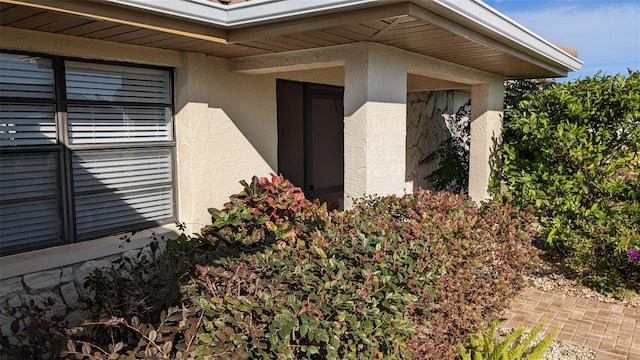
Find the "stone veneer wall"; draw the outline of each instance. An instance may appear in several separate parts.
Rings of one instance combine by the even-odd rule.
[[[113,261],[121,257],[127,257],[133,259],[141,259],[145,257],[149,260],[153,260],[149,245],[141,249],[131,250],[124,253],[87,261],[59,268],[55,268],[0,280],[0,335],[9,337],[13,335],[10,328],[11,322],[16,319],[16,315],[11,315],[11,309],[17,309],[19,314],[21,305],[29,306],[33,302],[38,308],[45,309],[44,316],[47,320],[64,321],[71,326],[76,326],[81,324],[87,316],[88,312],[84,310],[85,306],[85,301],[90,295],[85,289],[83,285],[90,273],[97,269],[110,267]],[[160,243],[160,251],[164,249],[164,243]],[[14,337],[11,341],[17,341]]]
[[[430,185],[425,178],[437,168],[437,163],[420,164],[421,160],[437,149],[440,143],[450,137],[450,133],[445,124],[442,114],[453,114],[470,99],[470,92],[447,90],[447,91],[410,92],[407,96],[406,168],[405,191],[411,192],[418,188],[430,189]]]

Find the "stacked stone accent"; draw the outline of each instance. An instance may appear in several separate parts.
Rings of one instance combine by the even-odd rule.
[[[121,256],[125,256],[135,260],[145,256],[147,260],[151,260],[151,253],[148,247],[138,250],[132,250],[120,255],[116,255],[83,262],[59,268],[51,269],[0,280],[0,335],[12,339],[11,323],[22,314],[21,310],[23,306],[29,307],[36,306],[44,310],[43,316],[48,320],[57,321],[63,321],[69,326],[78,326],[86,319],[88,313],[85,309],[87,300],[92,296],[83,286],[89,274],[98,269],[110,267],[113,261]],[[12,314],[13,310],[18,312]]]
[[[460,107],[469,100],[471,94],[458,91],[434,91],[430,92],[411,92],[407,95],[406,170],[405,191],[412,192],[418,188],[431,189],[430,185],[425,178],[435,170],[438,164],[434,162],[430,164],[420,164],[421,160],[436,150],[442,142],[451,136],[442,116],[444,114],[455,114]]]

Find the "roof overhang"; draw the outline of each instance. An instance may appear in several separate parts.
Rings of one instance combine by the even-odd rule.
[[[4,8],[14,7],[54,14],[58,22],[64,21],[62,17],[91,19],[103,23],[99,38],[94,32],[85,34],[80,29],[71,33],[78,36],[186,51],[193,51],[231,58],[362,42],[377,42],[447,61],[512,78],[565,76],[569,72],[579,70],[583,63],[568,52],[535,34],[479,0],[317,0],[294,1],[290,0],[255,0],[227,5],[205,0],[95,0],[52,2],[48,0],[0,0]],[[46,25],[32,26],[41,22],[19,20],[5,24],[5,16],[0,16],[3,25],[26,28],[30,30],[51,31]],[[137,38],[124,36],[125,32],[136,33],[133,29],[144,29]]]

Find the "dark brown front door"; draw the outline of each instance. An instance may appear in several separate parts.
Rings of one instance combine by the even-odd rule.
[[[278,162],[279,172],[297,186],[301,187],[309,199],[319,198],[321,202],[327,202],[330,208],[342,208],[344,172],[343,101],[343,88],[333,86],[277,80],[278,149]]]

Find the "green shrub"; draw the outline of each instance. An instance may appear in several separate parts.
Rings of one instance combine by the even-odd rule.
[[[497,314],[506,304],[505,300],[519,289],[520,270],[531,257],[532,218],[517,211],[508,204],[493,204],[479,209],[465,197],[449,194],[433,194],[424,191],[398,198],[393,196],[358,200],[352,210],[334,214],[330,228],[298,236],[296,241],[281,241],[258,252],[248,252],[237,258],[227,258],[199,268],[199,274],[184,289],[205,323],[194,343],[198,357],[232,353],[239,357],[286,358],[392,358],[425,357],[448,358],[457,354],[456,345],[471,327],[484,325],[484,319]]]
[[[540,324],[534,327],[528,334],[524,335],[524,328],[520,326],[517,330],[512,331],[503,338],[500,337],[497,330],[499,322],[494,320],[490,325],[488,329],[476,337],[472,335],[470,341],[470,346],[468,349],[460,343],[458,347],[462,360],[482,360],[486,359],[501,360],[541,360],[549,348],[558,331],[557,327],[541,339],[537,341],[536,340],[545,324]]]
[[[486,326],[485,319],[494,318],[521,284],[521,269],[531,258],[532,217],[517,211],[507,203],[492,203],[479,208],[465,197],[446,193],[438,194],[420,191],[413,195],[380,197],[358,200],[350,211],[327,213],[326,209],[300,197],[297,189],[280,177],[256,179],[219,211],[212,210],[214,224],[203,229],[203,237],[196,238],[197,248],[210,253],[198,259],[193,252],[193,270],[188,277],[178,277],[183,299],[160,314],[159,318],[101,319],[76,329],[67,355],[104,350],[103,357],[115,356],[112,352],[137,358],[154,354],[171,358],[261,358],[346,359],[454,358],[457,354],[456,344],[468,338],[468,332]],[[176,246],[169,246],[166,256],[173,256]],[[96,329],[102,329],[102,337],[95,336]]]
[[[57,352],[63,348],[65,340],[65,326],[61,319],[57,319],[47,315],[51,308],[55,303],[54,299],[48,298],[46,301],[38,303],[32,300],[29,304],[22,304],[17,308],[11,308],[3,318],[3,321],[7,321],[12,334],[11,337],[4,335],[0,337],[0,359],[4,360],[25,359],[52,359],[57,358]]]
[[[301,189],[292,185],[289,181],[280,176],[272,174],[270,180],[254,176],[250,184],[241,180],[244,190],[238,194],[232,195],[222,210],[213,208],[208,210],[212,216],[212,224],[202,229],[202,236],[216,246],[225,245],[251,246],[258,243],[263,245],[279,241],[295,241],[299,238],[303,238],[316,231],[324,229],[330,223],[325,203],[321,206],[306,199]]]
[[[640,262],[632,259],[629,251],[638,244],[622,241],[640,233],[640,180],[638,176],[640,165],[640,71],[629,72],[628,76],[596,76],[562,84],[555,84],[540,90],[533,96],[526,96],[510,112],[505,127],[505,141],[499,153],[501,164],[494,184],[502,182],[505,193],[518,206],[534,205],[551,249],[586,282],[603,291],[612,291],[626,281],[631,284],[640,280]]]
[[[237,223],[234,233],[250,233],[264,230],[263,238],[276,242],[256,252],[251,249],[238,257],[222,259],[199,269],[199,275],[183,288],[204,322],[194,343],[196,356],[219,356],[227,352],[242,358],[288,358],[347,359],[376,358],[383,355],[392,358],[407,358],[404,342],[414,331],[405,315],[407,307],[416,302],[418,293],[429,292],[434,280],[426,271],[428,267],[415,265],[424,245],[403,240],[399,234],[390,233],[385,236],[367,236],[357,227],[347,227],[346,215],[334,213],[334,222],[328,222],[325,209],[303,199],[285,195],[299,191],[280,178],[252,182],[260,185],[252,196],[233,197],[222,212],[213,211],[215,224],[207,228],[208,237],[216,243],[220,237],[216,232],[227,230],[226,224],[220,227],[215,221],[238,211],[234,209],[257,208],[252,214],[258,219]],[[283,230],[281,234],[292,232],[292,236],[279,236],[265,225],[270,221]],[[284,201],[273,205],[273,197]],[[280,187],[278,192],[269,191],[275,186]],[[263,240],[249,242],[258,246]],[[309,226],[298,226],[305,221]]]
[[[439,167],[426,177],[433,189],[437,191],[447,191],[462,194],[468,193],[469,153],[471,136],[470,131],[471,105],[471,101],[469,100],[457,110],[454,115],[446,114],[442,115],[449,130],[450,136],[440,143],[437,149],[419,162],[422,164],[426,164],[437,161]]]
[[[419,335],[411,338],[407,344],[416,358],[454,358],[457,353],[456,343],[466,340],[468,332],[486,325],[487,319],[495,318],[509,301],[524,285],[521,275],[524,269],[536,259],[536,253],[530,244],[535,232],[535,219],[531,214],[517,210],[507,202],[492,202],[479,208],[466,197],[447,193],[431,193],[422,191],[401,198],[387,197],[365,202],[353,211],[363,224],[362,229],[373,234],[395,233],[421,244],[426,244],[426,249],[420,250],[419,259],[428,259],[429,272],[439,276],[433,299],[426,298],[414,305],[411,320]]]
[[[127,317],[136,316],[158,322],[161,312],[169,307],[179,303],[181,299],[180,287],[181,279],[194,271],[195,264],[208,262],[212,256],[212,248],[208,243],[198,238],[188,238],[183,234],[180,238],[166,241],[166,250],[159,249],[159,244],[165,241],[164,237],[158,237],[147,246],[148,251],[141,251],[136,258],[126,257],[121,257],[113,262],[110,268],[97,269],[88,276],[83,286],[94,295],[86,301],[90,312],[90,316],[94,318],[113,317]]]

